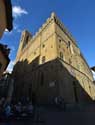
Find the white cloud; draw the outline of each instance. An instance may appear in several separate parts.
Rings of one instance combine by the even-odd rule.
[[[29,14],[28,13],[27,11],[19,6],[15,6],[11,9],[13,10],[13,15],[14,17],[18,17],[24,14],[25,15]]]
[[[11,61],[8,66],[7,69],[7,70],[10,74],[13,70],[14,64],[15,66],[15,61]]]
[[[16,25],[15,23],[13,29],[16,30],[18,29],[17,23]]]
[[[14,30],[19,33],[23,32],[22,31],[17,24],[14,24]]]
[[[22,30],[18,28],[16,31],[17,33],[21,33],[22,31]]]

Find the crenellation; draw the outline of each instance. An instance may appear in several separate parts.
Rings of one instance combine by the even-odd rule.
[[[67,29],[63,24],[58,18],[59,17],[55,16],[54,15],[55,21],[60,27],[63,31],[64,32],[68,35],[73,42],[77,45],[75,40],[68,30]]]
[[[44,24],[39,28],[38,32],[36,32],[32,39],[33,41],[35,38],[36,37],[46,28],[48,24],[52,21],[51,18],[48,18]]]

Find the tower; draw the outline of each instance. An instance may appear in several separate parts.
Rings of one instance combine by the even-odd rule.
[[[52,13],[50,19],[49,17],[46,21],[38,31],[35,35],[28,40],[29,41],[25,40],[27,38],[27,34],[22,35],[22,37],[18,51],[16,60],[16,64],[14,68],[14,76],[17,86],[19,89],[18,93],[20,93],[19,96],[21,95],[28,96],[33,94],[31,93],[35,93],[36,99],[38,103],[50,103],[55,97],[60,96],[63,98],[66,103],[79,103],[93,101],[95,98],[95,86],[93,82],[94,81],[92,73],[75,40],[62,23],[55,14],[56,13]],[[19,69],[19,72],[17,72],[17,69]]]

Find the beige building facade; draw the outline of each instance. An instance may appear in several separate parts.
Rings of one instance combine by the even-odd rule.
[[[49,17],[46,21],[35,35],[36,36],[32,36],[27,30],[23,31],[21,38],[20,43],[17,54],[16,61],[16,62],[13,73],[15,81],[15,85],[14,94],[17,99],[21,99],[21,96],[28,97],[32,99],[32,96],[34,96],[37,102],[40,103],[50,103],[55,97],[60,96],[63,98],[66,103],[74,103],[79,102],[79,103],[92,101],[95,100],[95,86],[93,81],[94,81],[92,73],[77,44],[75,40],[62,23],[54,13],[52,13],[50,19]]]

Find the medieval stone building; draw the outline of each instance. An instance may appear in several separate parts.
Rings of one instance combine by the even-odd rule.
[[[76,103],[89,102],[93,100],[95,100],[95,86],[93,82],[94,81],[92,73],[77,44],[75,40],[62,23],[54,13],[52,13],[50,19],[49,17],[46,21],[35,35],[36,36],[32,36],[28,31],[23,31],[21,38],[19,47],[16,59],[16,62],[13,73],[15,81],[14,98],[18,100],[23,96],[27,98],[28,97],[31,99],[35,97],[35,100],[39,103],[51,103],[52,100],[56,97],[61,96],[67,104],[68,103]]]

